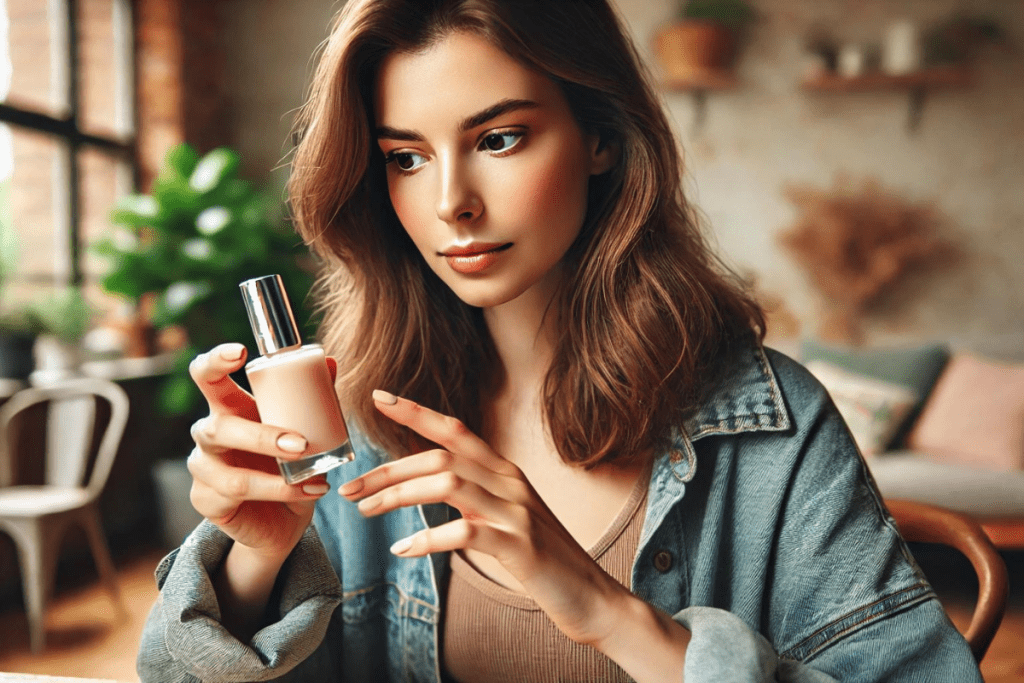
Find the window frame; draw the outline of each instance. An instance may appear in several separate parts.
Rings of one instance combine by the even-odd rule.
[[[135,16],[132,0],[113,0],[114,13],[121,12],[121,21],[112,21],[113,32],[123,32],[124,48],[115,58],[115,70],[123,67],[122,81],[128,88],[118,106],[127,108],[123,134],[103,135],[82,130],[79,119],[81,110],[80,91],[80,63],[78,29],[78,9],[80,0],[60,0],[64,3],[66,28],[63,32],[54,31],[54,40],[65,40],[66,62],[67,109],[64,116],[57,116],[0,101],[0,122],[54,138],[61,143],[67,175],[60,188],[55,181],[54,191],[63,193],[67,210],[64,216],[68,254],[55,254],[55,263],[66,262],[67,268],[63,274],[56,267],[50,281],[53,286],[85,286],[81,204],[82,175],[79,154],[82,149],[91,147],[118,159],[130,168],[131,182],[130,191],[135,191],[139,183],[139,165],[137,155],[137,133],[138,91],[135,75]],[[43,284],[43,278],[36,274],[15,273],[11,280]]]

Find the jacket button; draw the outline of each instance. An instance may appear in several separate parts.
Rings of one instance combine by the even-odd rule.
[[[659,550],[653,557],[653,563],[656,570],[661,573],[666,573],[671,569],[673,562],[673,558],[671,553],[665,550]]]

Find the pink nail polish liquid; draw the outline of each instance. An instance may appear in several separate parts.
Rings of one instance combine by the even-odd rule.
[[[325,352],[319,344],[303,344],[280,275],[271,275],[245,281],[239,284],[261,356],[247,363],[245,368],[257,406],[261,422],[294,431],[307,439],[308,446],[302,458],[295,460],[278,459],[279,470],[288,484],[295,484],[351,461],[354,457],[345,423],[327,365]]]

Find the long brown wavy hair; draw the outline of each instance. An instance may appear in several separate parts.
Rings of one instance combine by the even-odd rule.
[[[410,448],[418,442],[372,408],[371,391],[379,387],[459,418],[477,432],[483,424],[482,404],[496,384],[496,354],[479,309],[464,304],[428,267],[399,223],[388,198],[383,161],[373,136],[375,79],[382,60],[393,51],[416,52],[457,31],[470,31],[489,39],[526,67],[546,75],[561,87],[581,128],[618,147],[620,157],[613,170],[591,179],[586,217],[579,236],[565,257],[564,280],[549,313],[557,316],[558,336],[553,360],[543,388],[545,420],[561,458],[584,467],[648,457],[682,426],[740,349],[762,342],[764,313],[710,249],[681,190],[681,161],[677,143],[644,67],[613,9],[603,0],[350,0],[340,14],[322,51],[308,100],[296,121],[301,140],[295,151],[288,195],[298,232],[325,263],[316,298],[324,316],[319,339],[339,361],[338,389],[345,406],[372,438],[391,448]]]

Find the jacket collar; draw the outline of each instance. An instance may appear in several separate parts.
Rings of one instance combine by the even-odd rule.
[[[684,483],[691,480],[696,472],[696,454],[692,443],[706,436],[764,431],[784,431],[790,428],[791,420],[774,372],[762,347],[758,346],[738,355],[732,374],[726,376],[700,408],[687,421],[674,440],[673,448],[667,453],[673,476]]]

